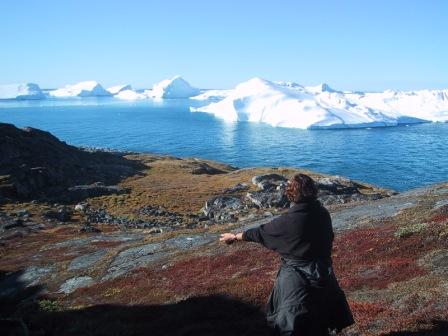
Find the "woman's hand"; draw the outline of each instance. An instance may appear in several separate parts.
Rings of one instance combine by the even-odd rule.
[[[233,242],[237,240],[237,236],[235,234],[231,233],[224,233],[220,235],[220,239],[219,240],[228,244],[232,244]]]

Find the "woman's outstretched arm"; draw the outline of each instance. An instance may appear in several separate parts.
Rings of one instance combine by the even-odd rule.
[[[282,215],[273,219],[268,223],[260,225],[260,226],[248,229],[241,234],[241,239],[245,241],[259,243],[267,248],[275,251],[283,246],[286,234],[287,225],[286,216]]]
[[[248,230],[236,234],[230,233],[225,233],[221,234],[220,242],[221,241],[231,245],[235,241],[239,240],[258,243],[261,244],[270,249],[275,250],[284,243],[285,229],[284,216],[281,216],[274,219],[270,222]]]
[[[225,233],[221,234],[220,239],[220,241],[230,244],[238,240],[243,240],[242,237],[243,232],[241,232],[236,234],[230,233]]]

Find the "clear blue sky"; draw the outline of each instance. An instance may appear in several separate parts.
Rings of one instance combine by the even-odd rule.
[[[289,80],[308,85],[326,82],[339,89],[381,90],[389,88],[400,89],[448,88],[448,1],[440,0],[335,1],[263,0],[216,1],[208,0],[124,0],[120,1],[78,0],[0,0],[0,83],[35,82],[46,89],[93,78],[106,86],[130,82],[136,88],[149,87],[155,82],[179,74],[196,86],[204,88],[227,88],[255,76],[273,80]]]

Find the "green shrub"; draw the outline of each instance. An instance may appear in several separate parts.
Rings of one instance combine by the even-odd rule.
[[[58,302],[56,301],[51,300],[47,299],[43,299],[38,301],[37,302],[38,306],[41,311],[48,312],[56,312],[56,311],[60,310],[60,306]]]
[[[394,233],[394,236],[400,238],[405,238],[420,232],[426,228],[426,224],[424,223],[416,223],[418,224],[413,224],[401,227]]]

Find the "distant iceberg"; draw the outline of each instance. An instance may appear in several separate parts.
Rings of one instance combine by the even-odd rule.
[[[133,90],[129,89],[127,90],[125,90],[121,91],[114,96],[116,98],[124,100],[137,100],[146,99],[148,98],[146,94],[142,93],[139,93]]]
[[[110,94],[115,95],[119,93],[120,92],[128,90],[132,90],[132,86],[128,84],[126,85],[119,85],[108,88],[107,90]]]
[[[407,91],[387,90],[380,92],[340,91],[325,83],[314,86],[305,86],[298,83],[281,81],[275,82],[256,77],[239,84],[234,89],[199,89],[192,86],[180,76],[155,83],[150,90],[133,90],[131,84],[119,85],[104,89],[97,81],[86,81],[47,92],[43,92],[38,85],[33,83],[0,85],[0,100],[12,99],[16,100],[35,99],[42,99],[46,97],[86,97],[109,96],[124,100],[163,99],[189,99],[190,111],[209,113],[226,120],[236,121],[262,122],[275,126],[307,129],[324,128],[343,128],[395,126],[405,124],[428,122],[448,122],[448,89]]]
[[[49,92],[49,95],[55,97],[84,97],[107,96],[111,96],[111,93],[103,88],[98,82],[94,81],[86,81],[71,85],[67,85],[63,88],[55,90]]]
[[[0,85],[0,100],[9,99],[23,100],[27,100],[44,99],[45,95],[37,84],[31,83],[26,83],[24,84],[16,84]]]
[[[448,88],[441,90],[428,90],[406,91],[399,91],[387,90],[383,92],[349,93],[344,95],[355,104],[359,104],[367,106],[375,110],[384,111],[399,118],[403,118],[410,117],[435,122],[448,122]]]
[[[327,84],[326,83],[322,83],[316,86],[309,86],[305,87],[307,91],[313,93],[317,94],[325,92],[333,93],[338,92],[340,92],[332,88]]]
[[[200,92],[200,90],[191,86],[191,85],[180,76],[176,76],[173,78],[164,80],[158,83],[154,84],[152,90],[147,90],[146,93],[149,96],[155,98],[171,99],[182,98],[187,98],[198,95]]]
[[[189,98],[190,100],[190,105],[191,109],[199,108],[210,104],[214,102],[218,102],[222,100],[228,96],[234,91],[232,90],[224,89],[220,90],[214,89],[204,89],[206,90],[201,90],[200,94],[197,95]]]
[[[192,112],[206,112],[228,121],[241,121],[262,122],[275,126],[309,129],[325,128],[379,127],[433,121],[448,121],[448,90],[429,90],[405,92],[386,91],[381,93],[343,92],[332,89],[328,84],[321,84],[317,86],[307,87],[291,82],[272,82],[259,78],[254,78],[236,86],[224,99],[199,107],[193,106],[189,107]]]
[[[191,97],[189,98],[193,100],[204,101],[212,101],[221,100],[225,98],[231,94],[233,90],[227,89],[220,89],[222,90],[214,89],[209,89],[205,90],[201,90],[200,94]]]

